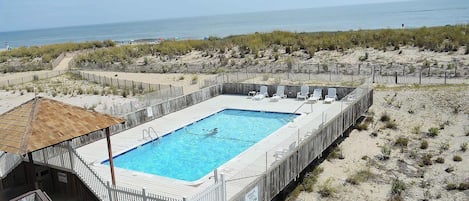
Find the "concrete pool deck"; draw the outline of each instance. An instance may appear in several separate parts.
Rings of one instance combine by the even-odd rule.
[[[216,97],[133,128],[111,136],[112,150],[114,156],[140,145],[150,140],[149,138],[143,139],[142,131],[152,126],[160,135],[168,133],[223,109],[229,108],[281,112],[291,113],[298,109],[297,113],[301,113],[302,115],[259,142],[218,168],[218,173],[223,173],[227,182],[227,198],[229,199],[254,180],[276,161],[275,153],[288,151],[290,145],[297,146],[301,139],[306,137],[308,131],[318,128],[324,119],[328,121],[346,107],[346,103],[338,101],[326,105],[321,101],[314,104],[303,104],[306,102],[293,99],[283,99],[273,103],[268,98],[258,101],[250,99],[245,96],[231,95],[221,95]],[[188,182],[119,168],[115,168],[116,185],[138,189],[145,188],[147,192],[177,198],[192,197],[214,183],[211,173],[197,182]],[[110,166],[99,164],[104,160],[108,159],[106,140],[101,140],[81,147],[76,150],[92,168],[104,179],[110,181]]]

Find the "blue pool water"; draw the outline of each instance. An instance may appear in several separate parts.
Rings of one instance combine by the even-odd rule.
[[[226,109],[189,125],[159,139],[150,142],[114,157],[114,165],[116,167],[188,181],[196,181],[214,170],[286,124],[290,121],[298,116],[298,114],[266,112],[242,110]],[[216,128],[219,130],[216,134],[210,134],[210,130]],[[109,165],[109,161],[107,160],[101,163]]]

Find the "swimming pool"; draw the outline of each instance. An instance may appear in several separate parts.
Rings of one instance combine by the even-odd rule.
[[[114,163],[115,167],[122,168],[187,181],[195,181],[201,178],[277,130],[298,116],[297,114],[243,110],[225,109],[177,130],[156,140],[151,141],[145,144],[118,155],[114,157]],[[101,163],[108,165],[110,161],[106,160]],[[211,132],[216,128],[217,133]]]

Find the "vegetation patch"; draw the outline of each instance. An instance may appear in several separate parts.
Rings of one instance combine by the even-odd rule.
[[[445,161],[446,160],[442,157],[438,157],[435,161],[437,163],[443,164]]]
[[[331,186],[333,185],[331,184],[333,180],[332,178],[328,178],[324,183],[318,186],[318,192],[321,196],[322,197],[332,197],[337,191],[337,189]]]
[[[458,162],[462,161],[462,157],[458,155],[454,155],[456,156],[453,156],[453,161]]]
[[[422,140],[420,145],[420,149],[427,149],[429,144],[428,145],[428,141],[426,140]]]
[[[435,137],[439,135],[440,133],[440,129],[436,127],[431,127],[433,128],[429,128],[427,135],[431,137]]]
[[[390,117],[385,111],[381,116],[380,119],[381,122],[386,122],[390,121],[391,118]]]
[[[371,179],[375,176],[368,167],[365,169],[361,170],[348,177],[346,180],[346,182],[351,184],[353,185],[357,185],[363,182],[365,182]]]
[[[403,181],[397,178],[392,181],[391,194],[391,196],[389,200],[393,200],[394,201],[399,200],[403,200],[402,195],[402,193],[406,190],[407,186],[406,185]]]
[[[299,194],[300,192],[304,191],[308,192],[312,192],[320,174],[324,171],[324,169],[320,167],[316,167],[310,172],[305,174],[305,175],[302,181],[293,191],[289,196],[289,197],[296,198]]]
[[[468,144],[469,143],[465,142],[460,145],[460,149],[462,152],[466,152],[468,148]]]
[[[424,166],[429,166],[433,164],[432,159],[431,161],[432,155],[427,153],[428,154],[423,154],[421,158],[421,161],[419,162],[419,166],[423,167]]]
[[[402,137],[397,138],[394,144],[395,146],[406,147],[407,147],[409,140],[408,138],[404,137],[400,136]]]

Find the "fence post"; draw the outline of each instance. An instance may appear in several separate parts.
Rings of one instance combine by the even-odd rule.
[[[445,70],[444,75],[444,83],[446,86],[447,80],[446,82],[447,76],[447,72]]]
[[[361,64],[358,64],[358,75],[360,75],[360,72]]]
[[[214,176],[215,183],[218,183],[218,172],[216,168],[213,172]]]
[[[395,73],[395,84],[399,83],[398,82],[397,72],[397,70]]]
[[[422,74],[422,69],[420,69],[419,76],[419,84],[421,84]]]
[[[375,83],[375,66],[373,66],[372,69],[372,83]]]
[[[225,181],[224,174],[222,174],[221,173],[220,178],[222,184],[221,187],[221,193],[222,199],[220,200],[225,201],[227,200],[226,193],[226,183]]]
[[[71,140],[66,141],[69,143],[67,143],[68,145],[68,149],[70,161],[70,167],[73,173],[74,171],[75,173],[74,169],[74,162],[72,153],[73,149],[72,150]]]
[[[403,70],[402,75],[405,76],[405,66],[403,66]]]
[[[170,89],[170,97],[174,97],[171,95],[173,94],[172,91],[172,85],[169,85]]]
[[[147,201],[146,191],[145,188],[142,188],[142,195],[143,201]]]
[[[455,65],[454,68],[455,66],[454,71],[454,77],[457,77],[457,69],[458,65],[456,63]]]
[[[112,199],[112,195],[110,183],[111,182],[107,181],[106,186],[106,187],[108,191],[109,201],[110,201],[114,200]]]

